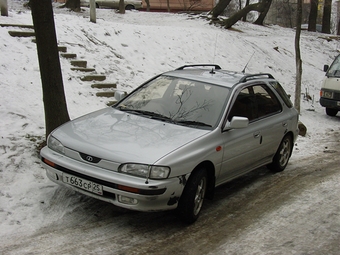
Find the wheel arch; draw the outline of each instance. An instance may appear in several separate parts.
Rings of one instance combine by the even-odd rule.
[[[135,10],[136,9],[134,5],[130,4],[128,4],[125,6],[125,10]]]
[[[215,184],[216,177],[215,176],[215,169],[214,164],[210,161],[204,161],[202,162],[196,166],[192,172],[198,171],[202,169],[205,169],[207,172],[207,178],[208,176],[207,185],[207,189],[206,193],[205,198],[212,199],[214,194]]]

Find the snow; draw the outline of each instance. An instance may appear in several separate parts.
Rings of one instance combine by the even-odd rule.
[[[112,10],[102,9],[97,10],[97,23],[89,22],[89,11],[86,7],[79,15],[54,6],[54,14],[57,36],[59,45],[67,46],[68,53],[77,53],[77,59],[87,60],[89,67],[94,67],[98,73],[106,75],[106,82],[117,83],[118,88],[129,92],[138,85],[157,74],[186,64],[201,63],[215,63],[228,70],[241,71],[248,62],[247,73],[270,72],[294,99],[295,83],[295,55],[294,44],[295,30],[272,25],[258,26],[249,23],[239,22],[229,31],[209,24],[207,20],[196,15],[128,11],[123,15],[118,14]],[[1,90],[0,101],[0,186],[0,240],[7,236],[28,235],[61,219],[67,212],[64,206],[52,212],[47,210],[58,186],[47,179],[38,157],[36,146],[44,140],[44,115],[39,67],[35,43],[29,38],[21,38],[11,37],[7,32],[18,28],[0,27],[0,86]],[[307,127],[308,131],[306,137],[299,137],[296,143],[290,166],[318,153],[328,147],[326,143],[324,147],[316,146],[331,133],[339,130],[339,117],[328,117],[318,102],[320,88],[324,74],[322,70],[324,64],[330,64],[338,52],[339,40],[326,40],[325,35],[303,31],[301,37],[301,49],[303,65],[301,113],[300,119]],[[90,83],[80,81],[81,73],[70,70],[71,66],[69,60],[60,57],[63,78],[69,113],[72,119],[95,110],[106,107],[107,100],[94,96],[98,90],[91,88]],[[0,17],[0,24],[33,24],[30,11],[22,7],[22,1],[9,1],[9,17]],[[324,191],[338,188],[339,174],[321,185]],[[317,200],[322,200],[320,188],[316,187],[306,195]],[[300,203],[287,205],[285,214],[300,210]],[[70,205],[69,210],[75,207],[77,202],[70,198],[62,202]],[[258,227],[248,235],[262,235],[265,230]],[[314,99],[306,100],[306,92]],[[281,218],[273,212],[272,218]],[[281,219],[278,224],[284,224],[285,219]]]

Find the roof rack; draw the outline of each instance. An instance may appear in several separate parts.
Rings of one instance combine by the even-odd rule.
[[[245,82],[252,79],[256,79],[257,77],[264,76],[268,76],[268,78],[273,79],[275,78],[270,74],[268,73],[258,73],[260,74],[245,75],[245,76],[241,78],[239,82],[242,83],[240,82]]]
[[[182,70],[186,68],[192,67],[196,67],[200,66],[202,67],[206,66],[213,67],[216,69],[220,69],[222,68],[218,65],[214,64],[195,64],[191,65],[184,65],[174,70]]]

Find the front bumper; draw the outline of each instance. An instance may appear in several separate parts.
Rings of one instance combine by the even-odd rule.
[[[335,109],[340,110],[340,100],[329,99],[322,97],[320,99],[320,105],[327,108]]]
[[[148,180],[141,178],[120,173],[95,166],[96,165],[78,161],[54,152],[45,146],[41,151],[42,164],[46,170],[47,177],[52,181],[58,184],[66,186],[88,196],[111,203],[119,207],[140,211],[159,211],[175,209],[177,206],[179,198],[183,191],[185,182],[183,178],[187,179],[189,176],[184,176],[161,180]],[[103,194],[99,195],[68,184],[63,181],[63,173],[71,175],[102,185]],[[133,204],[125,202],[129,199],[135,201]]]

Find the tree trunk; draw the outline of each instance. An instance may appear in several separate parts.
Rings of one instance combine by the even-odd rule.
[[[170,2],[171,1],[167,0],[167,11],[170,12],[171,12],[170,6]]]
[[[330,34],[330,26],[331,14],[331,10],[332,0],[325,0],[324,3],[323,13],[322,24],[322,33]]]
[[[8,7],[7,0],[0,0],[1,14],[1,16],[8,16]]]
[[[222,14],[225,9],[229,4],[232,1],[230,0],[220,0],[213,9],[212,11],[212,15],[213,19],[215,19],[221,14]]]
[[[247,14],[245,14],[242,19],[242,21],[245,21],[246,23],[247,19]],[[249,5],[250,4],[250,0],[246,0],[246,2],[245,7]]]
[[[317,17],[318,11],[318,0],[311,0],[310,12],[309,16],[308,27],[308,31],[312,31],[315,32],[316,30]]]
[[[273,0],[262,0],[264,1],[260,4],[263,5],[263,10],[260,14],[258,18],[254,23],[255,24],[259,25],[263,25],[264,20],[270,8],[272,1]]]
[[[124,0],[119,0],[119,13],[121,14],[125,14],[125,7]]]
[[[35,33],[36,35],[36,41],[39,64],[42,84],[43,98],[45,114],[46,133],[46,137],[56,128],[69,120],[64,90],[61,70],[54,22],[52,5],[51,0],[31,0],[31,10]]]
[[[251,4],[247,6],[233,15],[231,17],[221,23],[223,24],[225,28],[229,28],[231,27],[245,15],[251,11],[255,11],[254,10],[258,11],[262,11],[261,3],[257,3],[255,4]]]
[[[302,63],[300,49],[300,36],[301,32],[302,12],[302,1],[304,0],[298,0],[296,24],[295,44],[296,58],[296,81],[295,96],[295,100],[294,105],[298,112],[299,114],[300,112],[301,92],[301,88],[302,68]]]
[[[80,12],[80,0],[67,0],[64,6],[65,7],[66,7],[72,10],[72,11],[79,12]]]
[[[145,0],[145,1],[147,5],[146,11],[149,12],[150,10],[150,1],[149,0]]]
[[[96,5],[95,0],[90,0],[90,22],[96,23]]]

